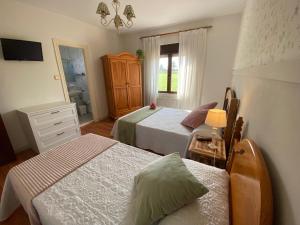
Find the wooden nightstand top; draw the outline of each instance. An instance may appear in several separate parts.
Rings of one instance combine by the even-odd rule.
[[[194,136],[191,143],[189,147],[189,152],[192,153],[200,155],[204,157],[213,158],[215,157],[218,160],[226,161],[226,156],[225,141],[222,139],[216,141],[216,144],[218,148],[215,150],[209,148],[208,145],[211,142],[205,142],[199,141],[196,139],[196,135],[194,135]]]

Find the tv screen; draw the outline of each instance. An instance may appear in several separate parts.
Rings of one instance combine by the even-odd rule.
[[[3,54],[5,60],[12,60],[33,61],[43,61],[42,47],[40,42],[36,42],[20,40],[9,39],[1,38],[1,42]]]

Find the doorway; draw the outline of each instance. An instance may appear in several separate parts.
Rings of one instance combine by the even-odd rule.
[[[62,82],[62,86],[64,91],[66,101],[75,103],[77,110],[79,122],[81,126],[93,121],[93,109],[90,94],[90,89],[88,83],[88,75],[86,61],[86,48],[76,45],[77,46],[71,45],[73,44],[53,42],[56,49],[56,54],[57,60],[60,70],[60,74]]]

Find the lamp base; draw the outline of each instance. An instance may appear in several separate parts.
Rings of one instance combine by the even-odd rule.
[[[218,136],[217,132],[218,128],[214,127],[212,127],[213,131],[212,129],[212,142],[208,144],[208,146],[210,149],[215,150],[218,148],[215,143],[216,143],[216,142],[218,138]]]
[[[218,147],[212,142],[208,144],[208,147],[213,150],[216,150]]]

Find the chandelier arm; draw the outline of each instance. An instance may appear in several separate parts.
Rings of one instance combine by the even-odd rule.
[[[125,22],[121,17],[121,21],[122,21],[126,28],[129,28],[127,23],[125,23]]]
[[[108,26],[111,24],[114,19],[113,17],[108,23]]]
[[[113,0],[112,5],[116,13],[116,15],[118,15],[118,11],[120,7],[120,2],[116,3],[115,3]]]
[[[113,17],[108,23],[106,19],[101,19],[101,24],[105,26],[109,26],[113,20]],[[104,21],[106,22],[103,22]]]
[[[105,26],[107,25],[107,20],[105,18],[101,18],[101,24]]]
[[[121,19],[123,23],[126,27],[127,28],[131,28],[133,26],[133,22],[129,20],[127,20],[126,24],[125,21],[122,19]]]
[[[133,26],[133,22],[132,21],[128,21],[127,24],[128,24],[128,28],[131,28]]]

